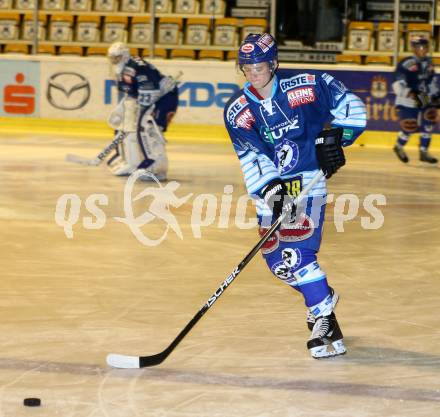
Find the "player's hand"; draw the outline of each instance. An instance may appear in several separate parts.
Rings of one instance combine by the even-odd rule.
[[[416,101],[416,103],[418,108],[423,108],[429,105],[431,101],[430,97],[425,93],[412,91],[407,95],[412,98]]]
[[[346,163],[342,145],[343,128],[333,128],[331,129],[325,129],[319,133],[315,140],[316,156],[320,167],[328,180],[340,167],[342,167]]]

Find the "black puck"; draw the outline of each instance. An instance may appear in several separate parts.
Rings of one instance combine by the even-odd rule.
[[[41,405],[41,401],[40,398],[25,398],[23,402],[24,406],[32,407],[36,407]]]

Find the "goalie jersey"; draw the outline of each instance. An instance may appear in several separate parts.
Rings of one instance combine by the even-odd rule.
[[[121,72],[118,76],[118,89],[122,92],[126,93],[129,97],[136,99],[138,103],[143,106],[149,106],[156,101],[162,95],[161,90],[161,83],[165,76],[158,71],[154,66],[139,57],[131,57],[126,64]]]
[[[317,173],[319,168],[315,152],[315,139],[321,130],[330,123],[332,127],[340,127],[344,129],[343,146],[348,146],[362,133],[366,125],[366,111],[364,103],[340,82],[327,73],[310,72],[299,74],[295,71],[280,68],[275,76],[271,97],[264,99],[257,97],[258,93],[248,83],[239,91],[233,95],[226,105],[224,112],[225,124],[240,162],[248,192],[252,196],[257,199],[257,214],[261,216],[270,214],[269,209],[260,198],[262,189],[274,179],[280,178],[285,182],[289,192],[293,196],[297,195]],[[312,190],[310,196],[326,196],[326,184],[323,178]]]

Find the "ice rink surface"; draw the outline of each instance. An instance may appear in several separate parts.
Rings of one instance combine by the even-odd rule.
[[[413,149],[409,166],[400,163],[389,149],[354,148],[347,150],[348,163],[328,184],[335,201],[345,194],[354,194],[361,205],[352,220],[344,222],[336,204],[329,204],[319,261],[342,298],[336,310],[348,351],[344,357],[318,361],[310,358],[305,346],[309,334],[305,321],[305,308],[299,295],[270,273],[258,254],[163,364],[140,370],[117,370],[108,368],[104,359],[109,352],[148,355],[163,351],[258,240],[256,229],[240,229],[235,222],[238,198],[245,193],[241,170],[230,145],[169,143],[170,180],[179,205],[185,196],[186,202],[170,210],[177,222],[168,230],[165,222],[151,214],[140,218],[142,236],[151,240],[165,238],[156,246],[143,245],[126,223],[113,219],[125,217],[124,200],[126,179],[112,177],[104,166],[84,167],[63,161],[68,152],[92,158],[103,148],[103,142],[27,135],[0,138],[1,317],[0,324],[0,417],[151,417],[433,417],[440,414],[440,330],[438,316],[440,301],[440,168],[420,165]],[[382,228],[366,230],[362,225],[372,216],[362,205],[370,194],[383,194],[387,205],[377,207],[385,216]],[[197,204],[204,195],[218,210],[210,226],[197,227]],[[232,194],[230,224],[219,223],[220,201]],[[96,218],[90,211],[94,193],[105,195],[108,203]],[[149,212],[153,198],[145,197],[132,204],[137,217]],[[42,407],[32,409],[22,406],[24,397],[41,397]],[[63,218],[71,221],[73,238],[68,238],[59,221]],[[150,185],[136,182],[134,196]],[[66,193],[65,199],[74,203],[63,206],[58,199]]]

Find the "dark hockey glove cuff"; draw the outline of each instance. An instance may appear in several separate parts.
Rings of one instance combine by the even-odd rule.
[[[316,155],[319,165],[328,180],[341,166],[345,165],[345,158],[342,146],[343,128],[333,128],[321,131],[315,140]]]
[[[271,209],[273,214],[272,219],[272,223],[276,221],[280,217],[284,210],[290,209],[292,207],[294,211],[296,211],[292,201],[289,197],[286,185],[280,180],[276,179],[267,184],[261,193],[263,198],[265,202]]]

